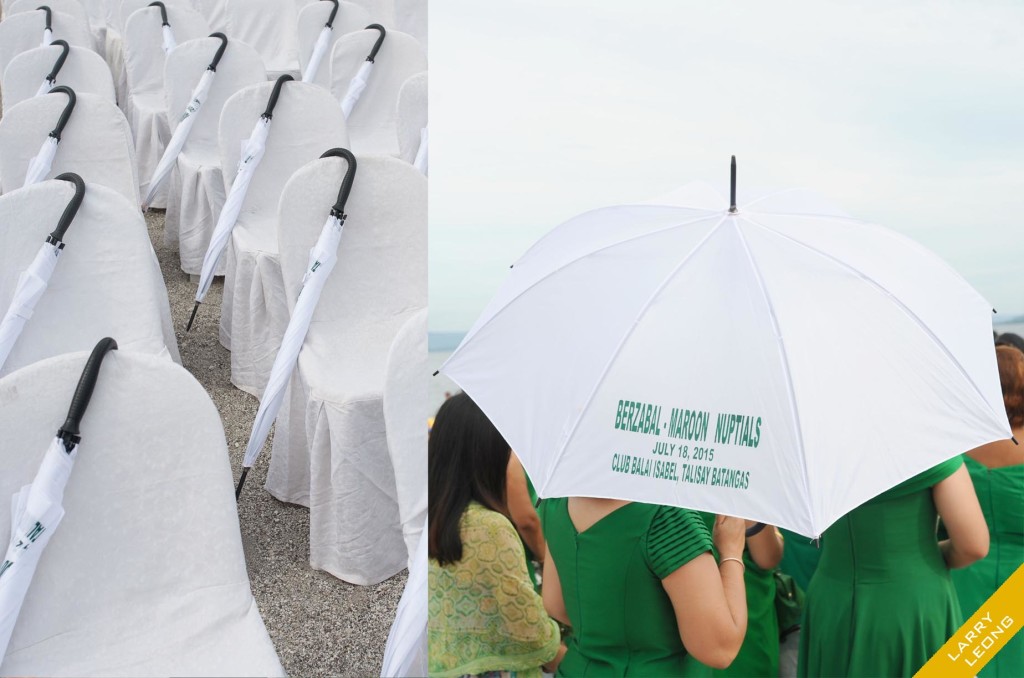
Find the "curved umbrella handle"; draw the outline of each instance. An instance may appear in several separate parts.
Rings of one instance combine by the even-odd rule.
[[[333,29],[333,22],[339,9],[339,4],[338,0],[325,0],[333,3],[333,8],[325,25],[327,27]]]
[[[374,29],[379,31],[380,35],[377,39],[371,51],[365,60],[373,63],[386,35],[386,31],[384,27],[379,24],[371,24],[366,27],[366,29]]]
[[[57,176],[55,180],[67,181],[73,184],[75,188],[75,192],[61,216],[56,227],[48,236],[46,242],[53,244],[58,244],[62,242],[67,230],[77,214],[85,195],[86,188],[84,182],[78,174],[68,172]]]
[[[218,48],[213,59],[209,65],[207,70],[213,71],[215,72],[220,61],[228,44],[228,39],[224,33],[216,32],[207,37],[214,37],[221,40],[221,44]]]
[[[158,0],[150,3],[147,7],[151,7],[156,6],[160,8],[161,13],[162,25],[165,26],[170,26],[168,19],[166,7],[165,7],[164,3]]]
[[[281,90],[285,82],[294,80],[293,76],[286,74],[279,77],[275,83],[275,84],[268,102],[267,108],[261,116],[272,120],[274,109],[276,106]]]
[[[768,525],[759,522],[749,528],[745,529],[745,537],[748,538],[755,536],[765,529]]]
[[[52,11],[50,7],[44,5],[37,7],[37,10],[45,11],[45,29],[52,31]]]
[[[87,361],[73,396],[66,420],[56,434],[64,444],[66,451],[70,453],[73,447],[80,442],[80,423],[92,396],[102,362],[108,351],[117,349],[117,343],[114,339],[107,337],[99,341],[94,348]]]
[[[59,118],[56,126],[48,135],[60,141],[63,132],[65,127],[68,122],[77,102],[77,97],[74,91],[69,86],[62,85],[51,88],[49,93],[63,93],[67,95],[69,100],[62,112]]]
[[[343,158],[347,163],[347,170],[339,190],[337,201],[331,210],[331,215],[343,220],[347,217],[344,212],[345,206],[351,190],[357,166],[356,160],[352,152],[347,149],[341,148],[332,148],[321,155],[320,158],[335,157]]]
[[[69,53],[69,44],[63,39],[53,40],[52,45],[56,45],[61,47],[62,51],[55,62],[53,68],[50,73],[46,76],[46,80],[53,82],[55,81],[57,76],[65,63]]]

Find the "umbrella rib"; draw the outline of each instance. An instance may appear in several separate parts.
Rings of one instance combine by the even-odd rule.
[[[564,452],[577,430],[596,394],[620,352],[651,305],[657,298],[665,287],[669,284],[688,262],[696,255],[726,221],[728,214],[723,214],[718,222],[665,278],[654,291],[641,307],[633,321],[626,331],[599,375],[588,397],[584,400],[580,411],[567,435],[552,458],[552,465],[545,477],[550,478],[563,458]]]
[[[999,416],[992,407],[976,383],[959,361],[948,348],[921,319],[918,315],[897,297],[876,280],[859,270],[828,253],[779,231],[764,225],[748,217],[744,217],[748,222],[797,245],[802,247],[850,272],[881,292],[895,303],[947,357],[956,367],[964,378],[973,388],[983,404],[998,420]]]

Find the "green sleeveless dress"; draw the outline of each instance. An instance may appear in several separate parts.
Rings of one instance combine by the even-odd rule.
[[[937,514],[930,488],[956,471],[964,462],[957,456],[881,494],[842,517],[825,531],[820,561],[807,590],[797,676],[913,676],[964,622],[956,594],[936,538]]]
[[[801,590],[806,591],[819,561],[821,552],[821,540],[816,541],[811,538],[780,528],[784,541],[783,557],[779,567],[784,573],[792,577]]]
[[[711,536],[699,515],[685,509],[637,503],[626,504],[579,534],[569,516],[566,497],[544,500],[541,518],[548,547],[556,565],[572,630],[568,640],[568,651],[558,669],[558,676],[710,676],[710,670],[688,655],[680,639],[675,613],[661,580],[695,557],[712,549]]]
[[[1024,464],[991,469],[965,455],[964,460],[970,474],[990,531],[990,547],[988,556],[968,567],[951,572],[965,618],[975,613],[1024,561]],[[1024,676],[1024,633],[1017,633],[989,662],[978,674],[982,678],[1019,678]]]

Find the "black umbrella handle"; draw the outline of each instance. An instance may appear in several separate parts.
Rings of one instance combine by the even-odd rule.
[[[357,163],[355,158],[350,150],[342,148],[332,148],[320,156],[321,158],[334,157],[343,158],[347,163],[347,170],[339,190],[337,201],[331,210],[331,215],[337,217],[343,221],[346,217],[344,210],[348,198],[353,184],[356,171]]]
[[[52,45],[56,45],[61,47],[62,51],[55,62],[53,68],[50,73],[46,76],[46,80],[50,82],[55,82],[57,76],[65,63],[69,53],[69,44],[63,39],[53,40]]]
[[[109,351],[117,349],[117,343],[114,339],[107,337],[97,343],[87,361],[73,396],[66,420],[56,435],[61,439],[68,453],[81,441],[80,426],[81,420],[89,404],[103,359]]]
[[[372,29],[379,31],[380,35],[375,42],[375,43],[366,60],[372,63],[375,59],[380,48],[386,36],[386,30],[381,24],[371,24],[366,27],[367,30]]]
[[[77,214],[85,195],[85,184],[81,177],[74,173],[64,173],[54,178],[58,180],[67,181],[74,185],[75,192],[61,216],[55,229],[48,236],[46,242],[55,245],[63,245],[63,239],[69,227]]]
[[[276,81],[269,99],[267,107],[262,116],[268,119],[272,119],[274,108],[276,107],[281,90],[285,82],[294,80],[293,76],[286,74],[279,77]]]
[[[333,21],[335,20],[337,13],[339,9],[339,4],[338,0],[325,0],[333,3],[333,8],[325,25],[327,27],[333,29]]]
[[[162,25],[165,26],[170,26],[168,19],[167,11],[164,3],[158,0],[150,3],[147,7],[159,7],[161,13]]]
[[[755,536],[765,529],[768,526],[764,523],[759,522],[754,525],[750,527],[745,530],[745,537],[748,538]]]
[[[213,59],[207,69],[215,72],[228,44],[228,39],[223,32],[214,32],[209,37],[217,38],[221,40],[221,44],[218,48]]]
[[[49,94],[58,93],[63,93],[67,95],[69,100],[62,112],[59,118],[56,126],[48,135],[59,141],[66,125],[68,122],[77,102],[77,97],[74,91],[69,86],[62,85],[54,87],[49,90]]]
[[[45,15],[45,29],[52,31],[52,11],[50,7],[44,5],[37,7],[37,11],[38,10],[44,11]]]

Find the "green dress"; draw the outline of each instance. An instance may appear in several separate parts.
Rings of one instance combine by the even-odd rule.
[[[965,463],[969,471],[990,531],[990,547],[988,556],[966,568],[951,571],[964,616],[969,617],[980,608],[1024,561],[1024,464],[991,469],[965,455]],[[978,675],[984,678],[1018,678],[1024,675],[1024,633],[1018,633],[994,656]]]
[[[963,464],[959,456],[927,471],[866,502],[838,520],[825,532],[820,561],[807,591],[801,636],[798,676],[913,676],[964,622],[956,594],[936,538],[937,514],[931,491],[932,486],[951,475]]]
[[[808,537],[780,528],[784,541],[783,557],[779,567],[784,573],[792,577],[801,590],[806,591],[819,561],[821,552],[821,540],[814,540]]]
[[[545,499],[541,517],[549,551],[558,571],[566,610],[572,627],[567,652],[557,671],[559,676],[709,676],[711,671],[688,655],[680,639],[675,613],[661,580],[697,556],[712,550],[711,536],[698,514],[684,509],[631,502],[616,510],[579,534],[569,516],[567,498]]]

